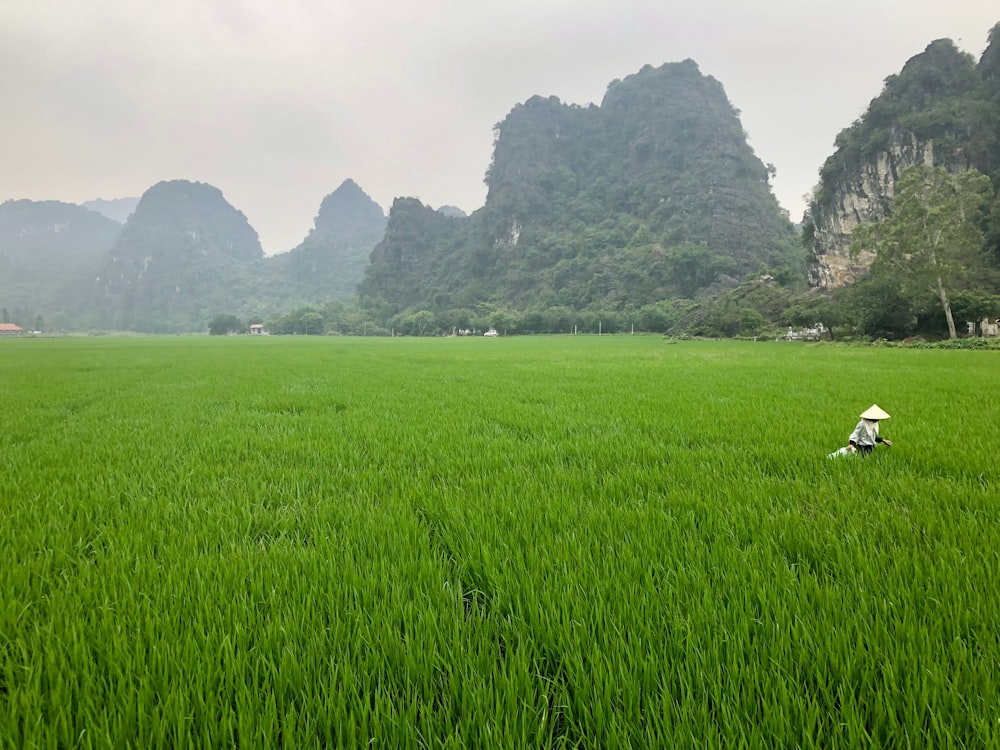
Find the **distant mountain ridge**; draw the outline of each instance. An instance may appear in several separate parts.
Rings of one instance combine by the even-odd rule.
[[[168,332],[174,330],[200,330],[217,309],[232,309],[247,293],[246,266],[265,257],[258,236],[242,213],[231,206],[218,188],[202,183],[177,180],[158,183],[145,192],[115,243],[96,283],[97,327],[148,332]]]
[[[394,202],[385,238],[375,249],[359,290],[366,305],[395,312],[424,310],[442,314],[489,305],[523,310],[545,308],[621,310],[655,304],[665,299],[694,296],[725,275],[783,267],[804,275],[805,255],[792,226],[769,189],[769,171],[748,146],[738,116],[718,81],[702,74],[693,60],[644,69],[610,85],[600,107],[565,105],[557,97],[534,97],[516,106],[497,127],[494,154],[486,178],[488,193],[485,206],[467,219],[447,220],[411,198]]]
[[[25,325],[33,325],[37,315],[52,316],[58,312],[78,309],[86,303],[86,279],[93,280],[107,254],[122,230],[121,224],[77,205],[55,201],[10,200],[0,204],[0,304]],[[72,319],[66,316],[65,323],[72,324]]]
[[[129,213],[125,226],[83,206],[52,201],[8,201],[0,206],[0,303],[18,319],[32,325],[40,314],[62,329],[126,330],[152,332],[204,331],[208,320],[224,311],[250,318],[278,315],[297,305],[321,305],[333,299],[351,299],[372,248],[383,236],[386,220],[383,210],[350,178],[322,201],[313,229],[298,247],[281,255],[265,257],[257,235],[243,213],[231,206],[215,186],[183,180],[163,181],[147,190]],[[123,200],[113,205],[126,210],[130,201]]]
[[[322,200],[313,227],[296,249],[266,258],[254,229],[217,187],[183,180],[161,182],[146,191],[121,223],[83,207],[51,201],[8,201],[0,206],[0,303],[23,327],[33,327],[37,314],[63,328],[159,332],[204,331],[212,317],[231,312],[245,319],[272,320],[300,307],[347,301],[366,331],[449,331],[505,321],[505,327],[533,332],[571,330],[584,318],[608,331],[625,320],[659,332],[691,322],[706,335],[755,332],[762,324],[815,322],[824,300],[839,297],[815,293],[863,279],[871,257],[847,252],[852,228],[886,217],[899,173],[912,164],[936,164],[953,171],[978,168],[1000,188],[1000,23],[978,63],[947,40],[936,40],[893,75],[863,117],[839,134],[835,151],[824,165],[800,234],[770,192],[774,168],[755,155],[721,83],[702,73],[694,60],[649,67],[609,84],[600,105],[578,106],[538,95],[516,105],[496,127],[494,149],[486,174],[487,202],[470,216],[450,205],[435,210],[414,197],[396,197],[388,215],[350,178]],[[984,222],[986,252],[1000,268],[1000,199]],[[128,210],[128,200],[87,202],[109,213]],[[975,292],[995,295],[986,274]],[[807,273],[820,290],[806,290]]]
[[[372,248],[383,238],[387,220],[383,209],[374,201],[351,179],[346,179],[335,191],[324,198],[309,234],[297,247],[288,252],[267,258],[260,279],[257,298],[273,300],[286,308],[304,305],[321,305],[333,299],[347,300],[353,297],[358,283],[363,276]]]

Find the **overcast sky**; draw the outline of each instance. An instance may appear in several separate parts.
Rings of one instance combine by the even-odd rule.
[[[936,38],[949,37],[978,60],[1000,9],[987,0],[652,0],[367,0],[172,0],[162,3],[131,0],[0,0],[0,197],[75,202],[139,195],[161,179],[186,179],[211,183],[249,218],[269,255],[293,248],[308,233],[322,198],[350,177],[387,211],[396,196],[412,196],[435,208],[450,203],[470,212],[483,205],[494,127],[517,104],[537,94],[576,104],[600,103],[608,83],[642,68],[690,58],[724,85],[760,160],[776,165],[775,196],[797,222],[836,134],[862,114],[886,78]]]

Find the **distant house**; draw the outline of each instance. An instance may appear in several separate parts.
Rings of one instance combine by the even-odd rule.
[[[249,327],[249,333],[252,335],[264,335],[264,328],[263,324],[258,323],[256,324],[251,324]]]
[[[995,337],[1000,336],[1000,318],[991,320],[989,317],[984,317],[978,322],[978,326],[976,321],[967,321],[967,335],[971,337],[976,336],[977,332],[977,328],[981,337]]]
[[[783,338],[788,341],[818,341],[830,338],[829,330],[825,327],[823,323],[819,322],[813,326],[796,330],[789,326],[787,332]]]
[[[22,333],[23,329],[15,324],[11,323],[0,323],[0,335],[14,335]]]

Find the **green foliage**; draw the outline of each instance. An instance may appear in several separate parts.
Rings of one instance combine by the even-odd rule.
[[[0,206],[0,299],[8,303],[21,319],[29,321],[44,312],[72,329],[101,329],[158,332],[199,331],[220,308],[239,316],[279,317],[290,309],[353,296],[372,248],[381,239],[385,226],[384,212],[349,179],[322,202],[315,227],[299,248],[265,259],[256,234],[244,215],[227,203],[219,190],[209,185],[184,181],[161,182],[144,193],[125,227],[78,206],[52,202],[10,201]]]
[[[250,299],[248,265],[264,258],[259,239],[244,215],[225,201],[221,191],[209,185],[184,181],[160,182],[146,191],[120,236],[100,273],[94,303],[98,313],[91,323],[97,328],[154,332],[200,331],[219,308],[243,313],[241,302]]]
[[[17,200],[0,203],[0,301],[26,323],[41,314],[49,317],[62,313],[76,327],[85,327],[78,317],[90,300],[95,278],[122,229],[120,224],[76,205],[52,201]]]
[[[391,210],[385,240],[376,248],[359,291],[364,308],[382,310],[382,321],[407,311],[426,310],[439,314],[481,306],[507,306],[524,313],[519,330],[564,330],[568,322],[546,311],[568,310],[587,319],[594,310],[614,328],[623,327],[628,311],[700,294],[722,277],[779,267],[803,279],[805,253],[768,187],[769,172],[747,145],[739,120],[718,81],[702,75],[693,61],[645,69],[610,86],[600,107],[566,106],[555,97],[534,97],[515,107],[496,129],[493,159],[486,177],[488,193],[485,207],[465,220],[449,220],[412,199],[398,199]]]
[[[971,289],[957,292],[950,296],[950,301],[955,320],[960,321],[980,321],[983,317],[994,318],[1000,316],[1000,294],[980,289]]]
[[[740,312],[738,333],[743,336],[755,336],[760,333],[764,326],[765,322],[763,315],[757,310],[750,308],[742,308]]]
[[[658,336],[441,339],[219,338],[204,336],[0,341],[4,401],[0,495],[0,744],[13,748],[130,747],[459,748],[855,748],[988,748],[997,746],[1000,591],[996,585],[1000,527],[995,436],[1000,404],[983,393],[996,376],[996,351],[930,351],[728,342],[665,342]],[[881,432],[895,444],[864,459],[825,459],[845,439],[860,410],[876,400],[894,415]],[[942,447],[958,435],[960,450]]]
[[[835,141],[836,151],[826,161],[820,171],[820,180],[809,209],[810,217],[820,219],[835,208],[832,204],[841,189],[857,179],[863,168],[894,148],[905,154],[912,148],[911,139],[932,144],[934,164],[958,171],[971,167],[1000,179],[1000,129],[1000,97],[990,93],[998,88],[991,80],[990,66],[994,53],[988,49],[978,67],[971,56],[959,50],[951,40],[941,39],[931,43],[924,52],[910,59],[899,74],[889,76],[880,95],[872,101],[864,115],[839,134]],[[905,167],[907,158],[918,159],[913,155],[900,159]]]
[[[313,307],[305,306],[271,321],[267,327],[272,334],[281,335],[319,335],[325,332],[326,322],[322,312]]]
[[[848,290],[841,289],[832,293],[813,290],[803,295],[797,295],[789,299],[789,303],[782,311],[776,322],[783,326],[790,326],[794,328],[811,327],[818,323],[823,323],[829,330],[845,325],[848,321],[844,298]]]
[[[874,338],[890,338],[908,335],[915,331],[918,321],[917,310],[914,300],[902,294],[899,283],[888,275],[874,274],[854,284],[846,294],[845,306],[853,331]]]
[[[835,153],[825,162],[804,222],[803,237],[809,247],[816,244],[816,227],[836,232],[832,217],[842,210],[840,196],[870,190],[862,178],[898,173],[894,201],[886,194],[867,195],[878,215],[889,217],[887,227],[866,227],[855,233],[853,249],[878,247],[880,256],[870,271],[871,277],[843,298],[846,323],[857,332],[881,336],[900,336],[917,331],[935,333],[947,329],[952,336],[977,306],[963,306],[949,313],[956,291],[990,296],[1000,291],[1000,197],[984,206],[990,191],[981,175],[990,176],[995,194],[1000,183],[1000,95],[998,24],[990,33],[989,45],[978,64],[949,40],[938,40],[907,62],[900,73],[887,78],[881,95],[872,101],[863,117],[837,136]],[[931,158],[938,171],[930,170],[938,183],[945,183],[944,170],[954,175],[969,173],[951,187],[953,193],[969,193],[968,215],[959,200],[939,194],[931,201],[940,205],[936,215],[911,200],[900,203],[899,192],[917,194],[915,186],[902,184],[902,176],[909,165],[924,165]],[[945,250],[944,254],[928,252],[936,240]],[[928,220],[935,229],[935,237],[922,230]]]
[[[246,328],[236,315],[230,314],[220,314],[212,319],[208,325],[208,330],[210,335],[222,335],[246,332]]]
[[[302,331],[301,332],[308,335],[321,335],[324,331],[324,317],[318,312],[311,311],[303,314],[300,319]]]
[[[418,310],[405,312],[392,317],[389,322],[393,330],[402,335],[419,336],[436,335],[442,332],[434,313],[427,310]]]
[[[1000,338],[992,337],[992,338],[971,337],[959,339],[950,339],[930,342],[926,341],[903,342],[896,345],[909,348],[926,349],[975,350],[987,350],[1000,351]]]
[[[989,260],[989,264],[994,268],[1000,269],[1000,190],[995,190],[996,194],[990,208],[986,222],[984,233],[985,239],[985,251]]]
[[[381,208],[350,179],[323,200],[313,228],[300,245],[288,252],[269,257],[256,264],[252,297],[257,305],[270,305],[277,309],[287,309],[305,305],[320,305],[332,300],[350,300],[354,298],[357,285],[362,279],[372,251],[383,237],[386,229],[386,218]]]
[[[456,256],[463,254],[465,220],[447,217],[411,198],[397,198],[392,206],[384,239],[373,249],[363,281],[359,284],[358,293],[365,307],[372,310],[380,305],[392,315],[413,307],[432,306],[429,301],[438,293],[443,292],[462,298],[461,289],[436,286],[436,276],[441,273],[460,274],[465,263]]]
[[[664,301],[644,306],[639,310],[638,321],[639,329],[643,331],[664,333],[671,329],[678,321],[680,313],[676,305],[668,301]]]
[[[877,224],[860,226],[855,232],[851,247],[877,250],[877,257],[872,269],[872,276],[884,278],[899,285],[903,296],[915,301],[930,292],[936,296],[947,319],[950,337],[956,337],[949,295],[975,285],[983,260],[984,238],[980,227],[986,206],[993,195],[988,178],[973,169],[953,176],[941,167],[914,166],[904,171],[898,180],[891,216]]]
[[[711,337],[758,336],[787,325],[787,311],[797,304],[804,318],[801,325],[812,325],[818,322],[826,322],[824,313],[817,313],[816,299],[807,306],[799,302],[800,293],[782,285],[770,275],[763,275],[729,287],[689,305],[679,317],[670,333]]]
[[[714,256],[705,243],[697,244],[688,243],[668,248],[666,252],[666,262],[670,278],[678,294],[683,297],[692,298],[701,290],[713,282],[720,273],[731,273],[735,271],[735,262],[730,258]]]

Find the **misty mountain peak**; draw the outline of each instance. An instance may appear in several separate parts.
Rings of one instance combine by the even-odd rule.
[[[385,225],[385,214],[382,208],[363,191],[352,179],[348,178],[332,193],[324,197],[315,221],[315,231],[320,232],[333,232],[344,233],[345,229],[357,226]]]
[[[148,240],[151,232],[176,238],[169,243],[172,253],[187,247],[211,251],[242,260],[256,260],[264,257],[257,233],[250,225],[245,215],[226,201],[221,190],[209,184],[184,180],[160,181],[144,193],[126,225],[122,240],[126,243],[138,234]]]

